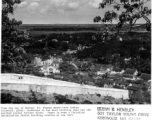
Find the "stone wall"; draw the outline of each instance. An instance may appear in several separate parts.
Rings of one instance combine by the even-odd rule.
[[[69,94],[75,95],[78,94],[102,94],[100,95],[104,96],[108,95],[111,96],[115,98],[122,98],[127,99],[129,98],[129,94],[128,90],[123,90],[111,88],[101,88],[93,86],[86,85],[82,85],[75,83],[68,82],[64,81],[56,80],[50,78],[38,77],[29,75],[15,74],[1,74],[1,89],[8,90],[24,91],[28,91],[27,92],[31,90],[37,92],[49,94],[55,93],[64,95]]]

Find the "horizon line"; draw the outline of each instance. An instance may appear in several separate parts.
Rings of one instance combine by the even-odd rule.
[[[42,25],[50,25],[61,24],[64,25],[62,24],[66,25],[67,24],[68,26],[68,23],[57,23],[47,24],[43,23],[45,24],[41,23],[36,23],[38,24],[32,23],[24,23],[20,25],[32,25],[30,24],[35,25],[33,24],[37,25],[40,24],[40,25],[44,24]],[[72,24],[76,25],[79,24],[90,24],[94,25],[92,24],[97,25],[105,25],[100,23],[99,24],[95,23],[96,24],[92,23],[69,23],[69,25]],[[139,24],[146,24],[144,23],[136,23]],[[111,25],[110,22],[109,25]],[[116,24],[117,24],[117,23],[116,22]]]

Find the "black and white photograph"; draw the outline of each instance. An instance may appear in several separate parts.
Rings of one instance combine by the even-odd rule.
[[[114,104],[125,105],[151,105],[151,0],[1,0],[1,5],[2,9],[1,16],[1,104],[84,104],[88,105],[92,104],[104,104],[109,105]],[[139,119],[128,119],[131,120],[141,120]],[[114,119],[105,119],[108,120],[116,120]],[[147,114],[139,114],[143,116]],[[123,120],[129,120],[127,119],[120,119]],[[129,109],[130,111],[134,109]]]

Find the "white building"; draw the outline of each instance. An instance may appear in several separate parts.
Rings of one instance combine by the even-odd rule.
[[[114,68],[114,69],[110,71],[110,75],[118,75],[116,74],[122,75],[125,71],[123,69],[119,68]]]
[[[35,57],[34,64],[37,66],[42,66],[41,71],[43,73],[45,74],[43,75],[48,75],[52,73],[60,73],[59,66],[62,61],[62,58],[58,58],[50,56],[50,58],[43,61],[42,60],[40,57]]]
[[[47,66],[51,66],[53,63],[53,59],[48,59],[44,61],[43,60],[43,65]]]
[[[50,66],[46,68],[44,67],[41,68],[41,72],[45,74],[43,75],[49,75],[53,73],[55,74],[56,73],[60,73],[60,70],[59,69],[52,66]]]

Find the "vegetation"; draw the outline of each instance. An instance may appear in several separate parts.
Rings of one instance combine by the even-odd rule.
[[[151,37],[150,32],[145,32],[141,33],[141,31],[145,31],[142,26],[136,27],[136,31],[140,29],[140,32],[133,32],[129,35],[125,29],[129,25],[129,31],[133,30],[137,20],[143,17],[146,21],[146,29],[150,31],[149,21],[147,17],[151,12],[149,8],[142,8],[143,4],[140,0],[133,0],[129,3],[128,0],[121,0],[121,2],[113,6],[118,10],[121,10],[123,5],[125,11],[119,15],[115,12],[106,12],[104,17],[102,20],[99,16],[95,18],[95,22],[101,21],[105,23],[110,22],[110,23],[115,19],[119,20],[117,25],[107,25],[113,28],[119,32],[119,36],[122,36],[121,40],[116,38],[117,34],[106,34],[103,31],[105,27],[104,26],[100,32],[100,25],[97,27],[86,25],[72,27],[70,26],[61,26],[61,28],[58,26],[36,27],[38,26],[27,26],[27,28],[31,27],[28,32],[32,33],[33,31],[36,32],[36,36],[30,34],[30,38],[27,38],[21,28],[26,29],[26,26],[18,27],[23,23],[14,19],[11,20],[7,15],[12,14],[16,7],[15,6],[20,3],[20,0],[15,0],[11,1],[7,0],[3,0],[2,3],[2,72],[24,74],[30,74],[43,77],[45,74],[40,72],[40,67],[36,66],[32,63],[35,55],[49,58],[48,57],[49,55],[62,57],[64,62],[60,64],[59,68],[61,72],[60,74],[54,74],[47,77],[78,83],[95,85],[99,87],[103,87],[107,76],[102,77],[100,76],[96,76],[101,78],[96,82],[94,78],[97,71],[99,70],[93,69],[90,68],[94,65],[99,66],[102,64],[107,65],[112,64],[113,66],[125,69],[126,68],[133,68],[137,69],[141,73],[151,73]],[[51,96],[51,101],[48,102],[43,95],[31,91],[28,100],[22,99],[16,97],[9,93],[2,93],[3,103],[78,103],[74,100],[70,100],[66,98],[68,96],[56,95]],[[120,100],[120,103],[142,103],[146,101],[146,103],[151,103],[150,98],[151,94],[147,91],[148,87],[146,85],[141,87],[141,91],[137,91],[130,95],[130,101],[126,101]],[[119,103],[119,101],[115,101],[115,99],[109,96],[102,99],[105,102],[97,102],[106,104]],[[117,0],[104,0],[104,2],[100,4],[100,8],[104,7],[108,4],[112,5]],[[60,33],[61,30],[67,31],[72,30],[74,33]],[[40,34],[36,31],[43,31],[50,35]],[[58,33],[49,33],[50,30],[56,31],[60,30]],[[123,88],[116,85],[115,84],[114,88],[122,89]],[[77,62],[76,68],[71,62]],[[76,51],[74,53],[67,53],[69,50],[71,52],[72,50]],[[88,100],[87,101],[81,103],[92,103]],[[75,32],[78,30],[83,30],[80,32]],[[125,61],[125,59],[130,59],[129,61]],[[87,30],[91,30],[91,32],[87,32]],[[139,12],[135,13],[136,9]],[[108,102],[105,100],[110,99]],[[86,32],[81,32],[84,30]],[[137,82],[136,84],[141,84]],[[88,59],[92,59],[91,61]]]
[[[2,97],[1,95],[2,100],[1,103],[4,104],[12,103],[17,104],[49,104],[127,104],[131,103],[127,100],[120,99],[116,99],[112,97],[108,96],[106,96],[102,98],[102,96],[98,94],[96,96],[99,98],[95,100],[94,101],[90,99],[84,99],[84,96],[86,95],[74,95],[76,96],[68,95],[52,94],[48,95],[34,92],[33,91],[29,92],[25,92],[7,91],[3,90],[2,93]]]
[[[147,31],[151,31],[151,22],[149,18],[148,20],[148,17],[151,13],[151,9],[148,9],[150,8],[144,6],[148,1],[150,4],[150,0],[103,0],[102,3],[99,4],[99,9],[104,8],[108,6],[113,6],[113,10],[114,9],[116,10],[106,11],[102,19],[100,16],[98,16],[94,18],[94,22],[110,23],[113,24],[113,21],[117,22],[117,24],[112,26],[111,29],[116,31],[119,32],[122,27],[125,26],[127,28],[129,28],[129,32],[131,32],[133,27],[137,26],[136,25],[136,23],[139,19],[144,18],[146,22],[145,21]],[[120,13],[119,15],[117,11],[121,12]]]
[[[10,19],[8,16],[9,14],[13,14],[16,5],[20,3],[20,0],[10,0],[12,1],[6,0],[2,0],[2,63],[9,64],[9,66],[13,67],[14,72],[15,71],[15,67],[18,63],[19,62],[23,61],[22,57],[21,55],[25,53],[25,51],[21,46],[23,42],[25,39],[24,32],[19,30],[17,27],[23,23],[14,19]]]
[[[110,96],[104,96],[104,97],[99,94],[94,95],[90,95],[90,99],[87,99],[86,96],[84,100],[84,96],[86,95],[80,95],[71,96],[73,95],[68,95],[52,94],[48,95],[35,92],[32,91],[28,92],[22,92],[12,91],[2,90],[1,97],[1,103],[4,104],[12,103],[17,104],[142,104],[144,102],[148,103],[146,104],[151,104],[150,98],[150,94],[148,93],[143,93],[144,96],[147,96],[143,98],[143,96],[137,94],[139,94],[138,92],[133,94],[132,96],[129,100],[125,99],[116,99]],[[91,96],[96,96],[96,99],[91,99]]]

